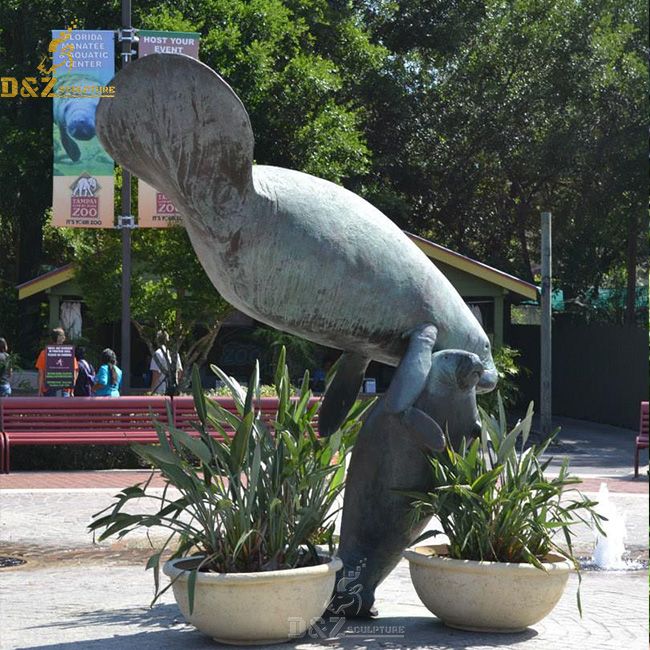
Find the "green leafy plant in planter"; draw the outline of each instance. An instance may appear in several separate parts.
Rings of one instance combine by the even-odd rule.
[[[156,593],[154,601],[170,586],[161,589],[159,579],[161,557],[167,549],[172,549],[171,559],[192,558],[183,574],[187,584],[187,617],[193,614],[199,581],[206,574],[276,575],[294,569],[320,565],[323,561],[315,545],[326,542],[332,550],[337,495],[342,491],[346,459],[361,424],[360,417],[371,404],[357,403],[338,432],[327,438],[318,438],[313,425],[320,403],[310,404],[309,375],[305,373],[299,394],[292,397],[285,353],[282,349],[275,374],[277,410],[271,431],[263,422],[255,403],[260,397],[259,371],[256,366],[246,391],[218,368],[212,367],[229,388],[238,413],[231,413],[202,394],[198,371],[193,378],[195,408],[198,415],[195,436],[166,425],[156,424],[160,445],[134,447],[138,455],[159,471],[168,484],[162,494],[148,491],[149,482],[122,490],[113,505],[96,515],[89,528],[101,532],[100,541],[116,534],[120,538],[139,528],[161,528],[169,530],[169,538],[149,558],[147,567],[154,570]],[[205,632],[227,642],[278,639],[270,633],[227,638],[222,628]],[[127,506],[140,499],[154,501],[158,512],[133,514],[125,510]],[[325,588],[326,600],[321,611],[311,616],[320,616],[330,595]],[[222,440],[211,437],[210,431],[220,433]],[[233,437],[227,436],[226,429],[235,430]]]
[[[497,418],[481,410],[483,428],[481,437],[469,443],[465,440],[458,451],[450,448],[430,458],[434,489],[428,493],[407,493],[414,498],[414,516],[436,515],[443,530],[425,533],[415,543],[444,532],[449,541],[445,549],[435,548],[448,559],[468,561],[473,564],[506,563],[531,566],[543,573],[550,573],[549,557],[563,562],[566,567],[575,569],[580,579],[579,563],[574,554],[572,540],[575,526],[582,524],[593,525],[602,532],[601,522],[604,518],[595,511],[596,503],[574,488],[582,480],[569,474],[568,459],[564,459],[557,475],[552,477],[545,474],[552,460],[543,456],[557,432],[542,444],[527,446],[533,415],[532,402],[525,416],[512,430],[508,430],[503,403],[499,395]],[[463,625],[456,622],[456,626],[477,629],[488,629],[484,626]],[[579,582],[577,600],[580,613],[581,609]],[[410,561],[414,559],[414,552],[406,552]],[[556,598],[561,595],[566,577]],[[516,602],[512,609],[521,608]]]
[[[498,381],[499,391],[494,391],[478,395],[478,405],[491,414],[498,414],[499,402],[499,396],[502,400],[505,408],[509,408],[518,403],[521,392],[519,385],[520,378],[531,374],[529,369],[521,365],[520,360],[521,354],[519,350],[506,346],[502,346],[494,350],[493,356],[498,375]]]

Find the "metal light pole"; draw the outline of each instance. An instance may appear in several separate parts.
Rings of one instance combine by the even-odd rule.
[[[122,392],[127,395],[130,391],[131,363],[131,312],[130,308],[131,288],[131,231],[135,226],[134,218],[131,212],[131,173],[122,167],[122,181],[121,196],[122,214],[118,216],[118,227],[122,232],[122,304],[121,327],[121,362],[123,373]],[[134,52],[132,46],[134,39],[134,31],[131,24],[131,0],[122,0],[121,7],[121,28],[118,32],[118,40],[121,45],[121,67],[124,68],[129,62]]]
[[[541,255],[541,273],[542,277],[541,288],[541,374],[540,397],[540,413],[542,436],[546,438],[551,435],[552,429],[552,253],[551,230],[551,212],[542,212],[541,217],[542,240]]]

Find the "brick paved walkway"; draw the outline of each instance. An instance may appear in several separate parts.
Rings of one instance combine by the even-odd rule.
[[[9,474],[0,474],[0,489],[85,489],[122,488],[137,483],[146,481],[152,472],[145,470],[96,470],[98,471],[48,472],[13,472]],[[164,487],[164,482],[157,473],[151,483],[152,487]]]
[[[1,650],[87,650],[159,650],[228,648],[214,642],[185,623],[169,591],[153,609],[148,608],[153,589],[151,572],[144,572],[142,563],[131,566],[85,559],[77,563],[28,566],[2,570],[1,608],[3,621],[0,642]],[[502,647],[530,650],[646,650],[648,643],[648,593],[646,572],[609,574],[585,573],[582,586],[584,617],[580,619],[575,602],[576,576],[571,577],[560,603],[547,618],[523,632],[509,635],[464,632],[445,627],[422,606],[411,584],[408,567],[403,561],[378,590],[379,618],[372,621],[349,621],[334,638],[326,642],[316,636],[280,646],[270,646],[268,650],[279,647],[294,650],[378,650],[393,649],[416,650],[486,650]]]
[[[636,479],[625,477],[614,477],[600,478],[582,477],[582,483],[577,487],[584,492],[597,492],[600,488],[600,483],[605,482],[610,492],[615,493],[644,494],[649,494],[649,485],[647,477],[640,477]]]
[[[121,488],[148,480],[151,472],[144,470],[98,470],[92,471],[58,472],[16,472],[9,474],[0,474],[0,489],[96,489]],[[649,494],[649,485],[647,477],[641,476],[636,479],[629,477],[583,477],[583,483],[579,486],[580,490],[587,492],[598,492],[601,482],[606,482],[610,493]],[[165,483],[157,472],[151,484],[154,487],[163,487]]]
[[[107,472],[45,473],[41,486],[58,476],[58,481],[73,476],[77,487],[53,489],[0,489],[0,554],[20,556],[28,561],[23,567],[0,569],[0,649],[5,650],[130,650],[158,650],[223,648],[185,624],[169,591],[153,609],[148,609],[153,593],[152,574],[143,570],[149,544],[143,534],[121,542],[109,541],[96,545],[86,528],[93,514],[110,504],[115,489],[146,478],[146,472]],[[378,590],[380,618],[370,622],[350,621],[337,638],[327,642],[319,638],[309,638],[283,646],[291,650],[487,650],[501,646],[531,650],[641,650],[648,647],[648,570],[628,572],[584,572],[582,591],[585,616],[580,619],[575,604],[576,577],[572,577],[560,603],[547,619],[517,635],[487,635],[447,629],[420,604],[409,579],[407,564],[403,562]],[[646,494],[615,493],[612,486],[626,483],[609,480],[613,500],[627,517],[628,549],[644,547],[647,554],[648,511]],[[589,531],[575,539],[581,555],[588,557],[594,544]],[[78,489],[82,481],[90,480],[106,489]],[[6,476],[14,483],[36,477],[18,474]],[[397,630],[392,637],[381,636],[384,629]],[[597,490],[601,480],[595,479],[588,485]],[[163,541],[154,533],[152,542]]]

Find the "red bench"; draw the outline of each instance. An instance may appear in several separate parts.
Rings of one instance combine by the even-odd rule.
[[[648,448],[649,444],[649,402],[641,402],[640,421],[640,429],[639,434],[636,438],[635,451],[635,477],[638,477],[639,473],[639,456],[640,450]]]
[[[2,471],[9,473],[11,447],[18,445],[89,444],[116,445],[134,443],[152,443],[158,441],[153,420],[167,424],[167,397],[162,396],[140,397],[99,398],[94,397],[56,398],[31,397],[27,398],[15,397],[0,399],[0,427],[4,440],[4,458],[0,458]]]
[[[169,424],[168,405],[172,416],[172,425],[186,432],[198,436],[198,431],[191,424],[199,420],[191,397],[142,396],[138,397],[47,398],[39,397],[21,398],[17,397],[0,398],[0,471],[10,473],[10,450],[12,446],[21,445],[85,444],[90,445],[115,445],[135,443],[156,443],[158,439],[153,421]],[[259,405],[263,420],[268,423],[276,416],[277,398],[262,398]],[[219,404],[232,413],[236,413],[235,401],[226,397],[217,397]],[[220,432],[211,431],[211,436],[220,437]],[[232,429],[226,428],[227,433],[232,433]],[[318,398],[312,398],[312,404]]]
[[[188,396],[182,396],[173,398],[173,418],[175,427],[180,429],[188,433],[198,433],[191,423],[199,420],[194,405],[193,398]],[[259,400],[257,407],[261,413],[263,421],[268,425],[274,419],[277,411],[278,403],[277,398],[265,397]],[[221,406],[232,413],[236,413],[236,408],[232,399],[224,397],[217,397],[216,400]],[[233,430],[229,427],[224,427],[228,433],[233,433]],[[218,436],[218,431],[210,431],[211,435]],[[317,399],[312,398],[312,403]]]

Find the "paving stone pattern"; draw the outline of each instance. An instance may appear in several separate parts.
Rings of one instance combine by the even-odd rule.
[[[153,596],[153,576],[144,570],[148,544],[144,534],[119,542],[94,543],[86,528],[93,514],[110,504],[120,488],[146,478],[147,473],[119,472],[31,473],[0,476],[0,555],[16,555],[28,560],[24,566],[0,569],[0,649],[87,650],[161,650],[223,648],[184,623],[170,591],[152,608],[147,607]],[[322,637],[334,632],[335,623],[316,627],[311,636],[277,647],[301,650],[427,649],[434,650],[484,650],[499,647],[527,650],[640,650],[648,647],[648,570],[624,572],[583,572],[582,594],[584,617],[580,618],[576,605],[577,576],[573,575],[559,604],[546,619],[524,632],[507,636],[464,632],[447,628],[421,605],[410,581],[407,563],[402,562],[377,592],[380,617],[372,621],[348,621],[330,641]],[[586,478],[583,490],[596,493],[602,480],[607,481],[613,501],[626,520],[626,545],[635,559],[648,559],[648,481],[645,468],[638,480],[630,476],[634,432],[564,419],[562,437],[553,453],[570,455],[575,472]],[[578,531],[576,546],[580,555],[589,554],[593,546],[593,534],[585,526]]]
[[[201,648],[221,647],[185,624],[169,592],[151,609],[147,608],[152,596],[152,576],[141,567],[83,561],[73,564],[3,570],[0,582],[1,649],[102,650]],[[503,646],[536,650],[560,650],[566,648],[578,650],[641,650],[648,646],[647,578],[645,574],[584,574],[583,587],[584,618],[580,618],[576,607],[575,594],[577,579],[572,577],[561,601],[552,614],[537,625],[521,633],[506,635],[462,632],[445,627],[421,605],[411,585],[406,564],[402,563],[380,590],[378,604],[381,616],[373,621],[350,620],[333,640],[325,641],[316,634],[279,647],[314,650],[401,648],[442,650],[453,649],[481,650]]]

